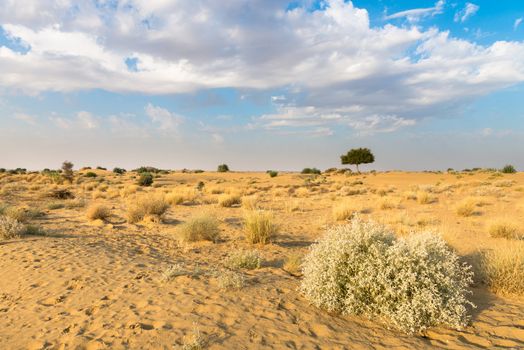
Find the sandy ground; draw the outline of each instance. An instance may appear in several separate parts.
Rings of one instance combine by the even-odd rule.
[[[191,204],[171,206],[162,223],[127,224],[125,220],[126,199],[110,191],[134,183],[129,174],[121,177],[100,171],[96,183],[104,176],[107,187],[92,199],[95,190],[85,190],[85,183],[69,186],[78,198],[109,204],[113,209],[113,216],[107,222],[87,221],[85,207],[48,209],[47,204],[61,201],[46,199],[39,195],[52,187],[42,180],[19,176],[3,177],[0,200],[9,204],[42,209],[45,215],[30,221],[45,228],[48,236],[31,236],[0,242],[0,349],[181,349],[197,332],[205,341],[204,349],[479,349],[524,349],[524,298],[516,296],[497,296],[479,281],[473,287],[473,300],[478,306],[472,313],[472,324],[462,331],[434,328],[423,335],[409,336],[388,328],[381,321],[331,315],[308,304],[297,291],[301,279],[282,270],[284,259],[292,253],[303,254],[328,226],[336,224],[331,213],[333,205],[342,200],[350,200],[367,209],[364,215],[389,225],[400,234],[410,230],[434,229],[440,231],[465,260],[471,260],[477,250],[495,247],[500,239],[491,239],[486,231],[488,221],[504,216],[524,225],[524,173],[490,179],[490,174],[462,175],[414,173],[394,173],[360,176],[333,175],[311,181],[308,177],[295,174],[283,174],[273,179],[264,173],[198,174],[165,174],[155,181],[157,185],[144,191],[166,192],[176,188],[193,188],[200,180],[205,183],[205,197],[215,197],[208,190],[212,185],[257,196],[261,207],[273,209],[280,224],[279,234],[271,244],[257,247],[263,258],[262,268],[242,272],[246,277],[246,286],[239,290],[221,290],[217,284],[216,271],[222,269],[224,258],[236,248],[252,248],[243,239],[242,208],[224,208],[198,200]],[[177,226],[192,216],[202,212],[213,212],[220,220],[221,240],[217,243],[180,244],[176,238]],[[482,196],[485,202],[476,215],[464,218],[456,215],[452,206],[459,200],[477,194],[480,187],[498,193]],[[435,195],[438,201],[424,205],[405,198],[405,191],[412,190],[414,186],[452,187]],[[179,264],[190,273],[167,282],[162,280],[162,272],[172,264]],[[347,196],[344,186],[365,188],[367,193]],[[396,206],[384,211],[380,203],[387,198]],[[381,188],[387,193],[379,196]],[[423,224],[413,222],[422,218]]]

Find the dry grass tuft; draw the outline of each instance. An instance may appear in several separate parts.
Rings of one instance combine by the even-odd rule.
[[[487,251],[482,254],[482,262],[481,266],[484,277],[484,281],[494,293],[502,295],[524,295],[524,242],[508,242],[506,244],[499,246],[492,250]]]
[[[16,219],[6,216],[0,216],[0,239],[4,240],[7,239],[20,238],[24,233],[24,225]]]
[[[178,230],[179,235],[180,239],[184,242],[193,242],[206,240],[209,241],[216,242],[219,238],[220,233],[218,220],[213,216],[206,214],[198,217],[192,218],[180,226]]]
[[[284,262],[283,266],[283,270],[294,276],[298,277],[302,275],[301,266],[302,268],[302,256],[298,254],[292,254],[287,257]]]
[[[179,205],[187,203],[192,203],[197,199],[198,195],[197,191],[194,189],[186,188],[182,188],[184,189],[177,189],[166,195],[166,200],[169,204],[174,205]]]
[[[168,209],[169,205],[166,201],[164,196],[160,194],[150,194],[139,197],[138,196],[128,208],[126,215],[128,223],[134,223],[138,222],[142,220],[147,216],[160,221]]]
[[[332,211],[333,218],[337,221],[347,220],[351,218],[357,211],[359,210],[355,209],[355,204],[352,202],[346,200],[336,204],[333,206]]]
[[[497,238],[516,239],[520,239],[524,238],[524,234],[519,231],[517,224],[507,221],[502,220],[498,220],[491,223],[489,227],[488,231],[491,237]]]
[[[235,205],[240,205],[242,202],[241,196],[237,194],[222,194],[218,199],[218,205],[222,207],[231,207]]]
[[[233,269],[256,269],[260,268],[262,260],[260,254],[257,250],[237,250],[228,257],[225,262],[226,267]]]
[[[102,220],[104,221],[108,219],[111,215],[111,209],[107,206],[99,203],[95,203],[91,205],[90,205],[86,212],[86,217],[90,220],[92,221],[97,220]]]
[[[244,228],[246,240],[252,244],[268,244],[276,234],[278,229],[275,223],[274,215],[271,211],[259,210],[252,210],[244,212]]]
[[[416,196],[419,204],[431,204],[437,201],[437,198],[429,193],[425,191],[419,191]]]
[[[474,200],[470,198],[466,198],[456,206],[455,211],[456,209],[456,214],[462,217],[468,217],[477,214],[476,208],[478,203]]]

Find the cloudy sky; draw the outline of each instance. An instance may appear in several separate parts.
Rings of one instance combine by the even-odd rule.
[[[420,1],[394,0],[316,0],[0,0],[0,167],[23,167],[34,169],[59,166],[66,158],[78,166],[133,167],[151,165],[166,168],[191,168],[214,169],[218,163],[227,163],[233,170],[300,169],[306,166],[324,168],[339,165],[339,155],[354,147],[370,147],[376,155],[375,169],[404,169],[408,170],[503,166],[506,162],[524,168],[524,1],[458,0]]]

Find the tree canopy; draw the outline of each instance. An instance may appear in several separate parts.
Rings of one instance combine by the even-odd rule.
[[[357,171],[359,171],[358,165],[362,164],[366,164],[373,163],[375,160],[374,156],[370,149],[366,148],[358,148],[356,149],[352,149],[345,154],[341,156],[341,164],[347,164],[356,165]]]

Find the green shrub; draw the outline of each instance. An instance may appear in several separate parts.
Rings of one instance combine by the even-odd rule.
[[[137,184],[141,186],[151,186],[153,183],[153,175],[150,173],[141,173],[139,178]]]
[[[126,171],[126,170],[122,168],[116,167],[113,169],[113,173],[121,175],[127,172]]]
[[[349,224],[333,228],[311,248],[309,254],[305,258],[303,270],[304,277],[300,288],[305,297],[316,306],[331,312],[336,312],[348,315],[360,315],[370,318],[379,318],[391,322],[393,326],[408,333],[423,331],[431,326],[444,325],[459,329],[465,326],[469,320],[466,307],[471,304],[466,297],[473,275],[470,268],[460,264],[457,256],[438,235],[430,233],[412,235],[398,239],[383,226],[372,222],[365,222],[357,217]]]
[[[96,178],[97,176],[98,175],[94,172],[90,172],[92,171],[85,173],[85,175],[84,176],[88,178]]]
[[[218,166],[217,171],[220,172],[228,172],[229,170],[229,168],[227,164],[222,164]]]
[[[505,165],[500,171],[503,173],[510,174],[516,173],[517,172],[514,166],[507,164],[509,165]]]
[[[315,168],[304,168],[301,173],[304,174],[317,174],[317,175],[321,174],[321,171],[319,169]]]
[[[268,170],[267,173],[268,173],[271,178],[272,176],[272,178],[277,176],[278,174],[278,172],[273,170]]]

